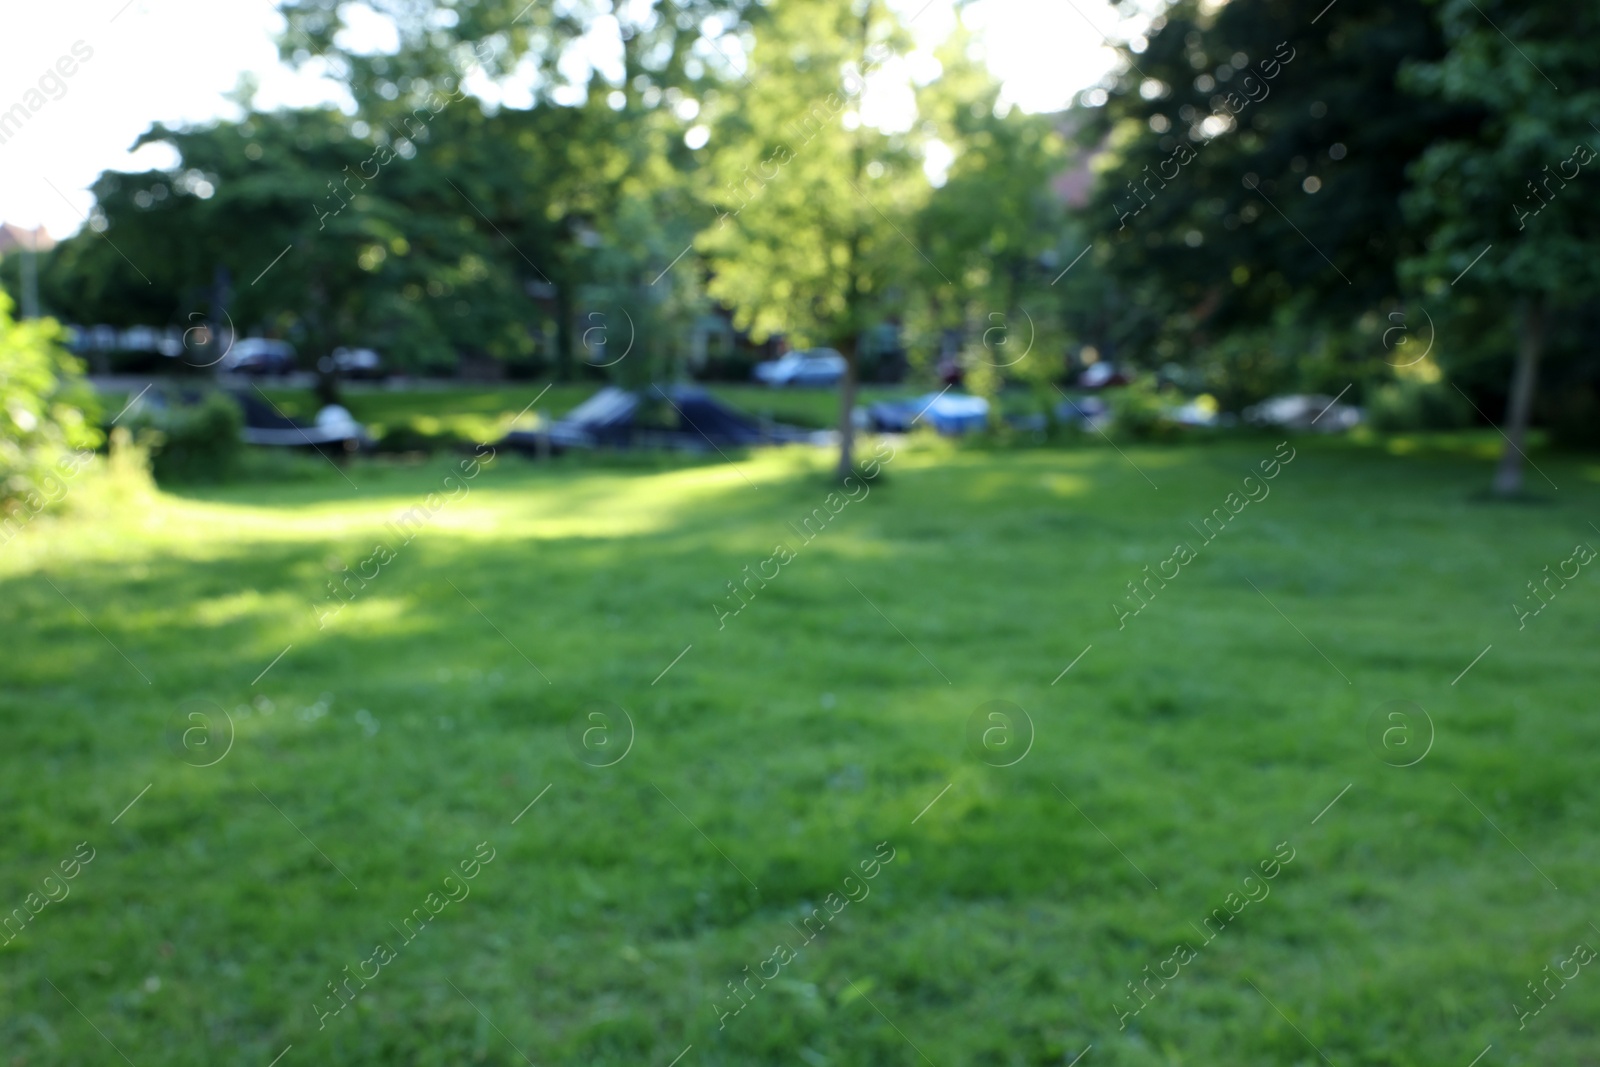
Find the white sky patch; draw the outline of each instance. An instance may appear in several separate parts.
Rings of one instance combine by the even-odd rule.
[[[86,188],[105,169],[135,170],[161,160],[153,148],[133,158],[127,149],[155,120],[174,125],[238,116],[238,109],[224,98],[246,70],[260,77],[259,103],[265,107],[310,106],[342,100],[342,89],[311,74],[296,74],[278,63],[273,37],[284,25],[270,0],[136,0],[119,13],[126,0],[85,0],[71,3],[6,3],[6,31],[0,35],[0,113],[16,105],[78,40],[93,56],[78,66],[57,99],[48,98],[0,148],[0,220],[26,226],[42,224],[59,239],[78,229],[93,201]]]
[[[274,36],[284,27],[273,0],[132,0],[74,0],[70,3],[8,3],[0,46],[0,114],[39,91],[46,101],[0,148],[0,220],[27,226],[43,224],[59,239],[77,230],[92,203],[87,188],[104,169],[135,170],[171,161],[152,148],[133,158],[127,149],[156,120],[176,125],[240,116],[226,96],[247,72],[258,80],[258,107],[352,106],[347,94],[315,65],[296,73],[278,62]],[[1114,57],[1080,13],[1115,40],[1147,31],[1148,17],[1121,21],[1105,0],[974,0],[965,17],[970,28],[982,34],[987,63],[1004,84],[1003,100],[1029,111],[1057,111],[1106,74]],[[938,75],[930,50],[954,27],[953,0],[891,0],[912,25],[918,48],[871,77],[861,105],[862,120],[885,129],[907,129],[914,119],[910,83]],[[592,68],[614,86],[623,76],[617,17],[597,16],[579,46],[560,63],[562,79],[582,86]],[[359,2],[343,5],[340,43],[366,53],[392,52],[399,42],[393,23]],[[527,60],[497,85],[477,71],[466,78],[467,90],[494,104],[515,108],[531,107],[541,73]],[[737,33],[724,33],[696,50],[713,67],[745,69],[746,44]],[[93,57],[46,93],[38,84],[78,40],[93,50]],[[650,12],[650,0],[621,0],[618,7],[630,22]],[[671,0],[656,0],[654,17],[661,18]],[[929,160],[930,176],[948,166]],[[1161,0],[1144,0],[1153,12]]]
[[[1118,58],[1105,41],[1128,41],[1148,31],[1150,17],[1164,6],[1157,0],[1144,0],[1147,13],[1124,21],[1105,0],[976,0],[964,13],[965,26],[980,37],[989,69],[1003,81],[1002,99],[1032,113],[1062,110],[1071,104],[1079,92],[1096,84],[1113,68]]]
[[[924,158],[923,171],[932,185],[936,187],[942,187],[948,179],[948,170],[955,160],[955,153],[949,146],[939,139],[931,139],[924,147]]]
[[[387,14],[381,14],[362,3],[347,3],[339,8],[339,21],[344,22],[344,29],[333,35],[333,44],[363,56],[391,56],[400,50],[400,29]]]
[[[608,14],[597,17],[590,23],[583,36],[562,54],[557,67],[566,84],[556,87],[550,95],[559,103],[571,106],[579,104],[584,100],[584,88],[592,71],[598,72],[607,84],[614,87],[621,86],[625,75],[624,56],[620,35],[620,27],[615,16]]]
[[[363,4],[347,3],[338,9],[344,27],[333,36],[335,44],[357,54],[372,55],[393,55],[399,51],[400,39],[398,27],[389,16],[382,14]]]
[[[895,57],[886,61],[866,78],[866,86],[861,95],[859,113],[861,122],[889,134],[903,133],[911,129],[917,118],[916,102],[911,83],[911,67],[904,57]]]
[[[481,67],[474,65],[462,78],[462,85],[465,91],[490,105],[515,109],[527,109],[532,107],[534,102],[534,92],[541,80],[537,65],[532,57],[524,55],[506,76],[498,80],[490,78]]]
[[[943,70],[942,65],[932,52],[924,49],[917,49],[906,56],[907,71],[914,83],[920,87],[928,85],[942,75]]]
[[[128,170],[135,172],[150,170],[172,170],[177,168],[182,161],[179,153],[173,145],[163,142],[145,144],[127,155]]]

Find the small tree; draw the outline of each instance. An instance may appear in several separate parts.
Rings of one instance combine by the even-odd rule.
[[[846,0],[774,0],[759,27],[746,83],[724,97],[728,106],[713,118],[710,200],[719,217],[696,241],[711,268],[710,295],[734,307],[736,324],[759,341],[779,332],[806,343],[829,343],[845,357],[847,368],[841,387],[839,473],[851,472],[858,336],[895,304],[897,282],[918,255],[908,243],[909,217],[925,187],[905,139],[863,125],[860,110],[866,75],[887,59],[903,28],[879,0],[858,5]]]
[[[1403,263],[1404,273],[1434,294],[1467,289],[1515,320],[1518,337],[1503,431],[1508,440],[1492,484],[1497,495],[1521,493],[1526,435],[1550,318],[1556,310],[1594,299],[1600,291],[1600,261],[1593,252],[1600,230],[1592,205],[1600,180],[1600,132],[1588,124],[1600,111],[1600,79],[1589,43],[1600,30],[1600,9],[1550,0],[1510,3],[1441,0],[1437,11],[1450,46],[1442,60],[1411,66],[1402,83],[1417,92],[1482,108],[1484,120],[1465,134],[1436,141],[1411,169],[1412,190],[1404,200],[1409,217],[1432,233],[1426,248]]]

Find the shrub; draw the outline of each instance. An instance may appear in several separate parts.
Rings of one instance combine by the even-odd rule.
[[[1114,427],[1118,434],[1137,440],[1166,440],[1175,436],[1181,427],[1169,415],[1169,404],[1152,377],[1140,376],[1127,386],[1115,391],[1110,401],[1114,417]]]
[[[35,512],[45,505],[39,491],[43,485],[55,501],[55,488],[60,485],[58,473],[66,467],[77,468],[88,451],[97,448],[103,438],[84,411],[97,407],[92,393],[82,378],[82,363],[63,348],[64,330],[52,318],[19,322],[10,317],[10,297],[0,291],[0,505],[25,497]]]
[[[144,431],[140,438],[149,445],[152,469],[158,483],[183,482],[220,482],[237,472],[244,447],[242,436],[243,418],[239,404],[222,392],[208,392],[198,403],[176,406],[139,419],[135,425]]]
[[[1471,408],[1467,401],[1442,381],[1399,380],[1380,386],[1372,396],[1369,406],[1369,422],[1375,429],[1388,432],[1459,429],[1471,424]]]
[[[446,450],[473,444],[450,430],[431,433],[410,423],[402,423],[386,428],[374,445],[376,451],[385,453],[432,452]]]
[[[1591,450],[1600,449],[1600,399],[1594,386],[1588,383],[1570,383],[1546,396],[1544,403],[1553,441],[1564,447]]]

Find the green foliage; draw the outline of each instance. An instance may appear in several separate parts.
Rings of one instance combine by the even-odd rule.
[[[1600,451],[1600,399],[1594,387],[1585,388],[1574,388],[1558,392],[1550,400],[1548,421],[1553,440],[1564,447]]]
[[[1263,329],[1231,331],[1206,349],[1200,368],[1206,391],[1217,397],[1223,410],[1237,412],[1272,395],[1292,391],[1296,384],[1295,353],[1279,330],[1271,327]]]
[[[713,271],[709,294],[735,308],[736,323],[758,341],[781,332],[798,346],[829,345],[852,357],[859,334],[897,306],[898,285],[908,276],[910,250],[891,222],[913,208],[922,183],[916,180],[911,140],[857,124],[864,74],[883,64],[904,35],[897,18],[877,0],[858,5],[845,0],[803,3],[781,0],[768,9],[752,54],[748,89],[720,97],[717,109],[706,117],[713,129],[706,196],[718,215],[695,242]]]
[[[1379,386],[1368,398],[1368,418],[1374,429],[1385,431],[1451,430],[1466,427],[1473,422],[1473,413],[1470,403],[1445,382],[1402,379]]]
[[[1062,116],[1027,114],[1000,102],[1001,84],[970,51],[974,41],[960,28],[938,51],[943,74],[917,92],[922,128],[955,157],[942,184],[932,190],[913,220],[916,245],[932,261],[945,285],[918,285],[911,313],[913,334],[936,346],[948,330],[964,338],[968,388],[988,376],[1045,382],[1061,371],[1055,355],[1060,354],[1067,331],[1060,313],[1079,290],[1052,290],[1050,283],[1081,247],[1055,185],[1069,161]]]
[[[450,430],[428,432],[410,424],[400,424],[387,429],[378,437],[374,447],[378,452],[404,453],[411,452],[432,452],[455,447],[464,444],[471,444]]]
[[[1181,428],[1171,417],[1169,412],[1174,400],[1172,393],[1162,388],[1154,375],[1140,375],[1127,385],[1110,393],[1111,408],[1114,418],[1113,427],[1115,434],[1137,441],[1153,441],[1170,440],[1178,434]]]
[[[488,105],[470,97],[453,104],[417,148],[417,181],[405,201],[442,243],[468,242],[478,270],[471,277],[421,277],[401,292],[422,312],[442,295],[450,314],[432,341],[435,354],[449,362],[455,348],[573,378],[583,353],[580,335],[600,316],[611,339],[626,337],[623,311],[632,312],[641,289],[681,252],[701,224],[687,186],[695,161],[681,140],[694,112],[679,109],[714,97],[725,76],[694,55],[701,28],[722,20],[729,30],[738,28],[747,3],[688,0],[669,18],[647,6],[615,11],[622,37],[621,82],[569,82],[562,57],[599,12],[496,0],[445,9],[400,2],[378,5],[395,22],[402,45],[395,55],[370,55],[346,50],[335,40],[349,13],[343,0],[294,0],[284,5],[290,28],[281,43],[283,55],[297,62],[326,59],[349,89],[375,138],[383,139],[438,93],[487,92]],[[653,334],[609,373],[648,381],[670,375],[673,357]],[[675,279],[649,295],[666,323],[675,326],[701,308],[695,281]],[[539,69],[531,109],[500,104],[501,89],[524,92],[528,67]]]
[[[179,404],[128,419],[130,426],[150,455],[152,472],[159,484],[215,483],[227,480],[238,472],[245,447],[242,437],[243,415],[237,401],[221,391],[208,391],[195,403]]]
[[[1299,316],[1341,326],[1400,291],[1393,263],[1418,245],[1418,235],[1404,226],[1397,200],[1406,183],[1406,167],[1435,135],[1470,120],[1470,107],[1397,95],[1394,82],[1402,63],[1439,56],[1442,37],[1421,4],[1343,0],[1314,28],[1302,7],[1273,0],[1237,0],[1217,10],[1186,0],[1166,11],[1143,54],[1126,53],[1125,66],[1089,135],[1105,141],[1101,180],[1089,211],[1109,250],[1107,268],[1166,312],[1168,334],[1207,343],[1233,328],[1269,323],[1285,303],[1295,302]]]
[[[1516,358],[1504,428],[1508,444],[1495,480],[1496,493],[1513,497],[1522,491],[1522,441],[1532,414],[1542,358],[1560,310],[1592,305],[1600,294],[1600,265],[1593,253],[1600,229],[1591,206],[1600,160],[1592,117],[1600,110],[1600,75],[1589,43],[1600,29],[1600,9],[1548,0],[1515,4],[1469,0],[1438,0],[1436,10],[1451,48],[1438,61],[1413,63],[1405,72],[1405,83],[1415,94],[1474,107],[1483,117],[1470,128],[1435,140],[1411,168],[1412,188],[1404,199],[1408,219],[1430,232],[1425,247],[1403,262],[1402,271],[1418,286],[1441,300],[1459,284],[1463,298],[1446,324],[1488,313],[1515,324]],[[1591,339],[1583,359],[1592,378],[1595,364]]]
[[[1600,8],[1551,0],[1513,3],[1470,0],[1439,0],[1433,5],[1450,48],[1434,60],[1408,63],[1401,84],[1417,96],[1472,108],[1481,120],[1433,140],[1413,165],[1405,201],[1407,217],[1427,231],[1428,241],[1408,258],[1403,269],[1413,283],[1441,296],[1488,245],[1495,245],[1459,283],[1505,310],[1517,296],[1532,297],[1557,307],[1600,293],[1600,264],[1592,252],[1600,231],[1591,205],[1600,170],[1593,119],[1600,110],[1600,75],[1589,43],[1600,30]]]
[[[851,468],[852,412],[861,335],[869,328],[904,310],[907,283],[932,284],[932,274],[907,244],[903,225],[927,191],[917,167],[914,135],[885,133],[861,123],[860,107],[867,76],[885,62],[908,37],[898,15],[878,0],[779,0],[768,7],[756,38],[745,89],[723,96],[707,117],[712,139],[705,194],[718,216],[695,240],[710,269],[709,295],[734,310],[735,324],[759,341],[783,333],[798,347],[830,346],[847,360],[840,415],[842,473]]]
[[[574,325],[599,312],[621,333],[621,306],[680,252],[700,226],[687,191],[693,165],[676,105],[708,74],[688,52],[697,34],[671,20],[639,12],[625,34],[627,80],[616,92],[540,77],[533,109],[496,106],[464,90],[508,77],[525,60],[551,67],[583,28],[583,16],[512,3],[479,3],[466,10],[432,10],[430,5],[382,4],[405,43],[396,55],[345,52],[334,40],[351,5],[297,0],[286,5],[285,59],[324,62],[360,105],[355,117],[332,110],[254,112],[248,85],[241,93],[244,119],[181,130],[155,125],[139,142],[172,145],[182,160],[171,172],[107,173],[96,184],[96,227],[111,235],[117,247],[88,230],[62,244],[44,270],[45,302],[88,322],[193,326],[197,319],[294,340],[307,367],[339,345],[377,347],[392,369],[451,374],[462,359],[513,364],[523,375],[576,373]],[[669,374],[673,353],[656,353],[652,334],[624,370],[649,378]],[[692,279],[674,291],[665,324],[675,326],[704,302]],[[725,8],[694,4],[707,17]]]
[[[82,364],[62,346],[66,336],[58,323],[49,319],[17,321],[11,317],[11,299],[0,291],[0,504],[23,494],[35,495],[41,481],[57,479],[62,462],[71,454],[98,447],[103,438],[92,421],[99,405],[82,379]]]
[[[924,371],[941,352],[959,350],[991,391],[1023,380],[1038,388],[1076,369],[1085,346],[1112,362],[1191,369],[1231,409],[1281,389],[1333,391],[1383,375],[1377,322],[1424,299],[1452,343],[1449,371],[1481,400],[1502,381],[1508,339],[1534,319],[1511,323],[1514,296],[1551,313],[1582,307],[1600,285],[1583,188],[1600,162],[1562,178],[1600,98],[1581,32],[1595,16],[1546,0],[1527,5],[1344,0],[1313,18],[1288,0],[1178,1],[1156,18],[1144,50],[1126,49],[1104,104],[1046,117],[1009,109],[963,28],[936,47],[942,76],[916,89],[917,121],[904,132],[861,125],[863,77],[912,44],[905,14],[877,0],[704,1],[619,8],[622,78],[570,82],[561,61],[599,9],[486,0],[465,6],[383,0],[402,42],[397,54],[355,54],[337,43],[358,6],[335,0],[290,0],[282,53],[294,63],[324,62],[359,104],[355,116],[329,109],[257,113],[232,121],[187,130],[155,126],[141,140],[172,145],[182,162],[170,171],[101,176],[94,221],[118,246],[87,230],[46,258],[45,303],[88,321],[192,326],[197,316],[295,340],[308,367],[337,344],[378,347],[393,368],[436,373],[498,361],[521,377],[601,378],[636,388],[684,374],[691,326],[717,300],[751,336],[838,347],[868,380],[887,363],[868,331],[901,335]],[[1564,378],[1594,391],[1593,326],[1574,342]],[[528,108],[494,102],[526,62],[541,70]],[[1086,210],[1068,210],[1061,197],[1090,171],[1099,175]],[[938,188],[920,172],[931,149],[954,154]],[[1447,284],[1489,243],[1496,249],[1457,288]]]

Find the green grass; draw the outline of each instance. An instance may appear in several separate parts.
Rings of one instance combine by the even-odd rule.
[[[0,1046],[9,1065],[107,1063],[214,1064],[350,1064],[619,1064],[727,1064],[1067,1064],[1099,1065],[1312,1064],[1413,1065],[1521,1064],[1596,1063],[1600,975],[1587,967],[1521,1032],[1510,1005],[1581,941],[1598,947],[1594,648],[1600,576],[1589,566],[1521,633],[1509,604],[1580,541],[1599,544],[1600,466],[1538,456],[1560,489],[1536,505],[1482,504],[1488,464],[1473,457],[1313,443],[1209,546],[1191,530],[1276,443],[1266,438],[1203,447],[993,451],[906,444],[873,488],[805,546],[790,527],[825,501],[827,456],[794,449],[721,462],[644,457],[634,468],[501,457],[403,547],[383,525],[442,486],[458,457],[412,466],[365,461],[315,480],[160,494],[146,507],[41,520],[0,550],[1,910],[16,907],[84,840],[96,857],[0,954]],[[1407,770],[1385,766],[1367,744],[1368,716],[1394,698],[1419,702],[1437,729],[1427,758]],[[991,700],[1015,701],[1036,726],[1031,750],[1012,767],[986,766],[966,749],[969,719]],[[637,727],[628,755],[603,769],[578,761],[572,740],[591,701],[620,704]],[[335,559],[355,566],[382,539],[396,556],[324,630],[314,614]],[[483,841],[496,858],[410,945],[394,929]],[[1109,603],[1182,540],[1199,555],[1120,632]],[[1294,861],[1208,946],[1194,929],[1286,841]],[[885,840],[895,857],[809,946],[794,931]],[[781,541],[797,556],[720,632],[711,604]],[[384,942],[397,957],[321,1032],[312,1003]],[[1199,953],[1120,1033],[1114,1005],[1184,940]],[[721,1030],[716,1006],[783,941],[800,953]],[[232,750],[206,768],[226,738],[182,734],[204,701],[233,714]]]
[[[375,438],[392,429],[406,426],[430,436],[450,435],[464,441],[496,440],[509,429],[512,418],[538,398],[535,409],[553,417],[563,414],[595,392],[595,384],[518,384],[499,386],[389,390],[376,386],[346,384],[342,392],[345,405]],[[277,407],[291,417],[310,419],[320,405],[313,391],[267,387],[263,390]]]

